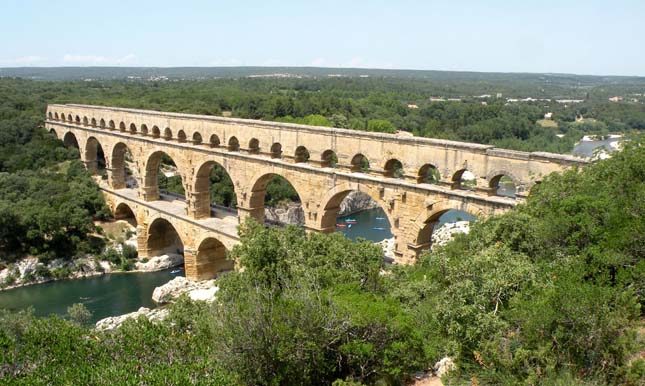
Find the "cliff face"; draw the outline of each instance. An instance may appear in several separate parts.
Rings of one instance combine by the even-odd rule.
[[[278,207],[265,207],[265,219],[271,222],[275,222],[285,224],[300,225],[304,225],[305,220],[304,215],[304,211],[300,204],[289,204],[286,208]]]
[[[364,193],[356,191],[351,191],[346,197],[340,204],[340,210],[339,215],[341,216],[346,215],[357,212],[363,210],[379,208],[379,204],[375,201],[368,195]]]
[[[265,207],[265,220],[276,223],[299,225],[304,225],[304,212],[300,204],[293,203],[285,207]],[[341,202],[339,216],[347,215],[353,213],[363,210],[378,208],[378,203],[365,193],[354,191],[349,193],[345,199]]]

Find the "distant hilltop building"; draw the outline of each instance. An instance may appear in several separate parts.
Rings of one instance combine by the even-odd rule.
[[[563,104],[567,104],[580,103],[584,102],[584,100],[578,99],[557,99],[556,102]]]
[[[410,109],[418,109],[418,105],[414,104],[409,104],[406,106]]]
[[[614,96],[609,98],[609,101],[614,102],[619,102],[623,100],[623,97],[621,96]]]
[[[553,116],[553,113],[552,112],[548,112],[544,114],[544,119],[551,120]]]

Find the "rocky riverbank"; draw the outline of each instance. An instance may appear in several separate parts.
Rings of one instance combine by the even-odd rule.
[[[112,330],[119,327],[128,319],[137,319],[140,317],[145,317],[152,322],[163,321],[168,315],[168,309],[163,306],[174,302],[181,296],[185,294],[193,301],[200,301],[211,302],[215,300],[216,294],[219,289],[216,284],[216,280],[211,280],[199,282],[190,281],[183,277],[177,277],[167,283],[157,288],[153,291],[152,298],[155,302],[161,305],[161,307],[153,309],[142,307],[136,311],[122,315],[109,317],[99,320],[95,325],[97,330]]]

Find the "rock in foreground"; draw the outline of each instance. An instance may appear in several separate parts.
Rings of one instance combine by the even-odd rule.
[[[143,315],[151,321],[160,321],[166,318],[168,314],[168,309],[149,309],[141,306],[137,311],[118,316],[109,317],[99,320],[96,324],[96,329],[102,331],[112,330],[119,327],[128,319],[136,319]]]
[[[170,303],[186,292],[190,298],[194,300],[211,301],[213,300],[218,288],[215,283],[215,280],[196,282],[190,281],[184,277],[177,277],[167,283],[155,289],[152,296],[153,301],[159,304]]]
[[[164,254],[166,255],[156,256],[151,258],[145,262],[137,262],[135,265],[136,270],[147,272],[157,271],[166,269],[177,266],[183,264],[184,260],[183,256],[179,254]]]

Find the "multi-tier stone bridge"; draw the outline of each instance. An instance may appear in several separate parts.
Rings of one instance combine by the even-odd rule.
[[[480,217],[501,213],[511,208],[526,195],[531,187],[547,175],[585,162],[575,157],[538,152],[524,152],[500,149],[488,145],[273,122],[107,107],[69,104],[47,106],[46,127],[65,143],[79,147],[82,160],[90,171],[96,172],[99,149],[103,150],[108,178],[101,186],[109,204],[117,217],[131,212],[136,217],[140,256],[152,256],[168,250],[178,236],[184,249],[187,277],[194,279],[205,279],[233,265],[225,259],[226,252],[239,241],[236,225],[248,217],[263,221],[266,185],[276,174],[288,180],[298,193],[305,212],[305,229],[327,233],[334,231],[340,203],[352,191],[364,192],[380,204],[387,215],[395,241],[394,253],[399,263],[413,262],[420,252],[429,247],[433,228],[442,214],[451,209],[458,209]],[[209,173],[217,163],[228,172],[234,185],[237,201],[237,215],[211,210]],[[175,161],[185,192],[185,200],[172,200],[159,194],[158,171],[164,153]],[[517,198],[496,196],[498,184],[503,176],[511,178],[517,190]],[[138,179],[136,188],[126,187],[126,153],[131,155]],[[461,181],[466,170],[474,174],[476,185],[464,190]]]

